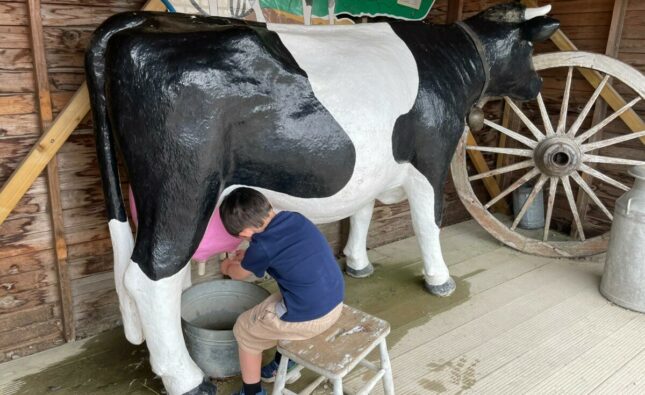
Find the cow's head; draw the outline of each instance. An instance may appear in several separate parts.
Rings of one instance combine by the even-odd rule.
[[[535,71],[532,61],[533,43],[543,41],[550,37],[559,28],[559,20],[544,16],[550,11],[551,5],[537,8],[527,8],[518,2],[494,6],[466,20],[467,25],[476,33],[483,46],[490,69],[490,80],[484,96],[507,96],[520,100],[528,100],[536,97],[540,90],[542,81]]]

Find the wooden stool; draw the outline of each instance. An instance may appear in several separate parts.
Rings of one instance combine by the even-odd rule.
[[[377,372],[357,394],[367,394],[382,378],[385,395],[394,395],[394,388],[391,367],[385,339],[391,330],[388,322],[348,306],[344,306],[341,317],[331,328],[314,338],[302,341],[279,341],[278,350],[282,355],[272,395],[296,395],[284,387],[287,380],[299,373],[301,369],[306,368],[321,376],[302,391],[298,395],[309,394],[327,378],[333,383],[333,395],[343,395],[342,379],[359,364]],[[364,359],[378,344],[380,353],[380,368]],[[287,374],[287,366],[290,359],[295,361],[299,366]]]

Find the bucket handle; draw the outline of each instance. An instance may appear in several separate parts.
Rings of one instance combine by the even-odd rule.
[[[626,207],[626,209],[625,214],[628,215],[630,211],[631,207],[631,204],[633,200],[636,201],[641,201],[645,202],[645,200],[644,199],[640,199],[632,197],[630,197],[627,202]]]

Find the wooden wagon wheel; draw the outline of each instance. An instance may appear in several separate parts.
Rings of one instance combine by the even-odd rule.
[[[567,69],[567,73],[558,122],[551,123],[543,97],[539,94],[536,100],[543,128],[536,126],[511,99],[503,98],[530,133],[522,134],[486,119],[485,125],[517,142],[522,148],[467,146],[467,132],[462,136],[451,166],[453,179],[461,200],[472,216],[493,236],[504,243],[523,252],[550,257],[567,257],[586,256],[604,252],[608,243],[608,232],[591,238],[586,238],[571,185],[576,185],[589,196],[590,200],[611,220],[613,216],[580,174],[585,174],[620,190],[628,190],[627,186],[593,167],[598,163],[606,163],[628,166],[645,164],[645,162],[617,157],[597,155],[598,149],[637,138],[645,142],[645,131],[629,132],[617,137],[599,140],[592,138],[620,115],[631,110],[634,105],[645,98],[645,77],[637,70],[617,60],[603,55],[581,52],[563,52],[538,55],[533,58],[537,72],[556,68]],[[584,131],[581,125],[600,96],[605,96],[607,90],[603,91],[610,77],[634,90],[635,98],[614,110],[609,116]],[[573,123],[567,126],[567,117],[573,73],[575,69],[598,76],[597,87]],[[556,195],[558,188],[563,188],[579,238],[557,241],[548,239]],[[498,201],[532,179],[536,181],[525,203],[512,223],[505,224],[488,210]],[[518,233],[517,226],[536,197],[548,184],[548,195],[544,230],[535,238]],[[494,169],[481,174],[469,175],[466,161],[467,150],[509,155],[522,159],[512,164]],[[482,203],[475,194],[470,182],[502,174],[509,174],[520,170],[523,174],[489,201]]]

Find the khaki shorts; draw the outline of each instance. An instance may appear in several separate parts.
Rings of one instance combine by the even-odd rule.
[[[328,329],[338,320],[341,314],[343,303],[341,303],[323,317],[314,320],[301,322],[292,322],[282,321],[276,314],[276,304],[282,300],[281,294],[277,293],[270,296],[262,302],[239,316],[234,326],[233,331],[239,346],[244,351],[255,354],[260,354],[265,350],[275,347],[279,340],[305,340],[316,336]]]

